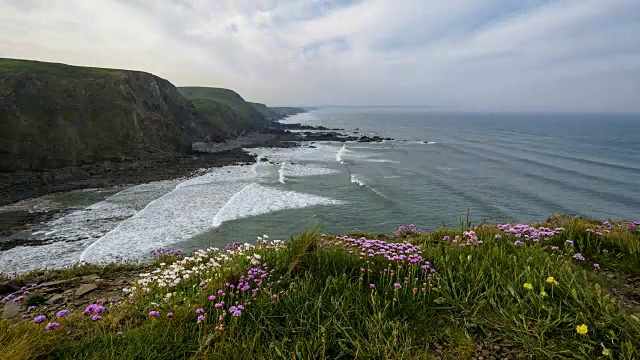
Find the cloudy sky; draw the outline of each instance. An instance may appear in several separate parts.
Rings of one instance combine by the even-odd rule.
[[[514,0],[167,0],[0,0],[0,57],[24,58],[83,65],[141,70],[154,73],[179,85],[198,85],[233,88],[247,99],[271,104],[312,105],[330,104],[347,105],[424,105],[462,110],[531,111],[640,112],[640,0],[574,0],[560,1]]]

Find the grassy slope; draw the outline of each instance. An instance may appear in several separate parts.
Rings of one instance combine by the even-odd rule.
[[[554,217],[549,220],[548,227],[565,227],[564,231],[549,240],[517,247],[512,243],[519,239],[488,226],[474,228],[483,245],[463,248],[441,240],[443,236],[460,235],[471,227],[464,223],[460,229],[443,229],[430,233],[401,235],[389,241],[406,241],[420,246],[424,257],[438,273],[430,281],[415,267],[380,259],[373,262],[360,259],[358,250],[351,254],[341,246],[329,246],[318,233],[310,232],[299,235],[280,250],[259,247],[225,261],[216,259],[222,266],[216,270],[209,264],[202,273],[191,277],[170,290],[174,295],[167,301],[163,300],[168,289],[150,286],[151,292],[134,296],[135,302],[110,309],[101,321],[93,322],[77,314],[61,320],[59,329],[47,331],[37,324],[0,322],[0,359],[15,359],[36,356],[58,359],[107,359],[118,358],[163,359],[318,358],[469,359],[480,341],[511,344],[514,355],[538,358],[604,358],[603,349],[612,353],[608,358],[633,359],[640,357],[640,319],[623,308],[607,290],[607,278],[602,272],[634,273],[640,264],[640,232],[615,225],[609,234],[597,236],[585,231],[600,224],[586,219]],[[267,271],[274,270],[256,299],[243,295],[225,298],[229,304],[237,301],[248,306],[240,317],[226,316],[220,329],[214,302],[207,297],[225,288],[224,282],[236,282],[251,266],[247,257],[259,253]],[[197,325],[196,308],[204,308],[207,320]],[[576,334],[576,325],[586,324],[590,331],[585,335]],[[574,260],[571,255],[577,251],[585,255],[586,261]],[[207,264],[210,252],[193,265]],[[147,314],[157,309],[161,315],[154,319]],[[559,282],[553,285],[545,280],[551,275]],[[394,282],[403,284],[403,289],[393,290]],[[565,239],[573,239],[574,247],[565,245]],[[603,270],[594,270],[594,262],[599,262]],[[165,318],[168,311],[175,313],[172,319]],[[197,285],[206,280],[206,290]],[[426,290],[411,291],[412,285]],[[395,270],[391,277],[383,269]],[[525,288],[524,283],[532,284],[532,291]]]
[[[68,65],[60,63],[54,63],[14,59],[0,58],[0,75],[6,74],[25,73],[53,75],[61,77],[69,77],[73,78],[78,77],[113,76],[119,76],[122,70],[102,68],[82,67]]]
[[[238,128],[242,130],[257,130],[265,124],[264,116],[260,113],[237,93],[229,89],[205,87],[180,87],[178,88],[182,95],[193,103],[196,108],[209,110],[210,114],[214,109],[222,109],[221,105],[231,108],[236,115],[236,118],[232,120],[225,120],[226,125],[232,123]],[[214,113],[219,114],[218,110]]]

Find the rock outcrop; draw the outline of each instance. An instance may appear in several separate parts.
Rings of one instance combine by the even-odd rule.
[[[22,60],[0,59],[0,148],[0,171],[36,170],[93,163],[108,160],[144,159],[189,152],[193,141],[220,138],[221,129],[215,126],[204,116],[168,81],[148,73],[133,71],[91,68]]]

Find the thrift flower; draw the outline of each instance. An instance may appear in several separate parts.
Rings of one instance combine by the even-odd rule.
[[[395,284],[393,285],[395,290],[397,290],[402,288],[401,284],[397,283],[393,283]]]
[[[58,327],[60,324],[56,322],[51,322],[53,323],[49,323],[45,326],[45,330],[52,330]]]
[[[202,314],[204,313],[204,309],[202,308],[198,308],[197,310],[196,308],[196,313],[198,314]]]
[[[160,315],[161,314],[157,311],[153,311],[149,312],[149,315],[153,317],[156,317]]]
[[[374,289],[375,288],[375,284],[372,283],[368,286],[370,286],[370,289]]]
[[[205,316],[201,315],[199,315],[197,319],[197,323],[199,324],[203,322],[205,320]]]
[[[70,313],[70,311],[65,309],[65,310],[58,311],[56,314],[56,318],[60,318],[65,317]]]
[[[32,321],[35,323],[41,323],[45,321],[47,319],[46,316],[41,316],[43,315],[35,317]]]
[[[167,315],[168,319],[169,318],[173,317],[174,314],[172,312],[168,312]]]
[[[217,298],[216,297],[215,295],[211,295],[210,297],[209,295],[209,300],[212,301],[213,301]]]
[[[593,265],[595,269],[600,269],[600,265],[598,263],[594,263]]]
[[[577,260],[584,261],[585,259],[585,258],[581,253],[577,253],[572,256],[572,258],[573,258]]]
[[[528,290],[532,290],[533,289],[533,285],[529,283],[525,283],[523,286],[524,288]]]
[[[33,311],[33,310],[37,309],[37,306],[29,306],[27,310],[29,311]]]
[[[576,332],[581,335],[583,335],[587,334],[588,330],[588,329],[587,325],[583,324],[582,325],[578,325],[576,328]]]
[[[94,315],[91,319],[92,321],[96,321],[101,319],[103,318],[99,315]]]
[[[495,237],[495,239],[500,239],[503,237],[499,234],[496,234]]]

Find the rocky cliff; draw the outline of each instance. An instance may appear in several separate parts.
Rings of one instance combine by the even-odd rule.
[[[218,136],[219,129],[214,126],[189,103],[170,82],[148,73],[133,71],[79,67],[60,64],[0,58],[0,171],[33,170],[83,164],[106,160],[153,158],[189,151],[192,141]]]

